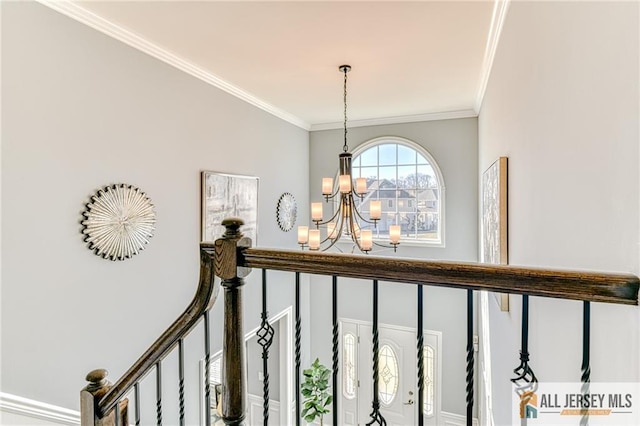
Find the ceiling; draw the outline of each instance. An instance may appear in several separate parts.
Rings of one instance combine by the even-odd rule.
[[[350,125],[359,125],[476,115],[484,90],[503,16],[506,10],[506,1],[352,1],[251,1],[105,1],[63,2],[42,0],[45,4],[188,72],[305,129],[339,128],[343,119],[343,75],[337,67],[345,62],[354,68],[348,75],[348,113]]]

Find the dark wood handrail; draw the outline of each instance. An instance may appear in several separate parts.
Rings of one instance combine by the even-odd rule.
[[[630,274],[607,273],[529,268],[511,266],[417,260],[357,255],[249,248],[240,250],[239,266],[326,275],[404,283],[421,284],[463,289],[483,290],[576,300],[633,305],[638,305],[638,292],[640,281],[637,276]]]
[[[176,346],[178,341],[189,333],[198,322],[204,313],[212,307],[217,297],[219,290],[219,284],[214,278],[214,243],[200,243],[200,274],[198,287],[195,296],[187,308],[180,316],[109,390],[103,396],[98,403],[97,409],[99,417],[104,417],[125,395],[130,389]]]

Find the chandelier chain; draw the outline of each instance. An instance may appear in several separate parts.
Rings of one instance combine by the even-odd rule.
[[[348,152],[347,138],[347,73],[349,69],[346,66],[344,69],[344,95],[343,99],[344,103],[344,141],[343,150],[344,152]]]

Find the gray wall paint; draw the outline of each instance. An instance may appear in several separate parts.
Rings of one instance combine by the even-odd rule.
[[[290,191],[298,200],[302,218],[308,215],[308,133],[268,114],[163,63],[38,4],[2,2],[2,391],[74,409],[87,372],[103,366],[117,379],[183,310],[195,293],[199,269],[198,244],[200,240],[200,170],[210,170],[259,176],[259,245],[295,248],[296,234],[280,232],[275,221],[276,202],[281,192]],[[138,185],[152,198],[157,214],[157,230],[146,250],[125,262],[108,262],[89,252],[80,233],[81,212],[90,195],[103,185],[120,182]],[[281,280],[274,274],[269,309],[274,315],[293,301],[293,280],[289,273]],[[245,286],[247,331],[259,325],[259,273],[254,272]],[[201,327],[186,341],[187,385],[198,380],[198,360],[203,356]],[[219,346],[222,327],[221,306],[215,306],[212,315],[214,351]],[[166,383],[177,383],[174,355],[165,362]],[[177,401],[177,386],[165,386],[165,401]],[[198,410],[193,393],[186,408],[197,416]],[[153,399],[153,374],[143,384]],[[169,423],[176,408],[167,408],[166,418]],[[273,167],[274,162],[286,162],[286,167]]]
[[[349,128],[348,136],[351,150],[369,140],[384,136],[399,136],[416,142],[432,154],[442,171],[446,187],[446,247],[421,247],[401,244],[398,253],[383,253],[390,256],[469,261],[477,261],[477,207],[478,199],[477,120],[473,118],[396,125]],[[443,364],[442,407],[444,411],[460,414],[464,413],[465,339],[466,300],[464,291],[427,287],[425,291],[425,328],[443,332]],[[310,197],[312,201],[321,201],[321,177],[336,176],[343,138],[341,130],[310,132]],[[331,282],[330,278],[312,277],[311,298],[312,319],[311,342],[312,359],[317,356],[327,365],[331,365]],[[380,322],[416,328],[416,290],[414,286],[382,283],[380,290]],[[371,284],[358,280],[339,280],[339,317],[370,321],[372,301]]]
[[[511,2],[479,119],[480,173],[502,154],[509,157],[509,255],[511,264],[628,272],[638,274],[640,267],[638,248],[639,236],[639,47],[639,4],[635,2]],[[538,298],[531,300],[530,323],[531,363],[540,381],[580,381],[582,304]],[[640,332],[638,308],[594,303],[592,307],[592,381],[639,381]],[[492,366],[495,420],[498,425],[510,424],[511,387],[508,380],[518,363],[520,311],[520,298],[512,297],[512,310],[508,314],[497,312],[495,303],[490,304]]]

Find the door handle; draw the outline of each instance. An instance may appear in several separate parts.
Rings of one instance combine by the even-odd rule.
[[[406,405],[413,405],[414,403],[413,399],[410,399],[406,402],[402,404]]]

